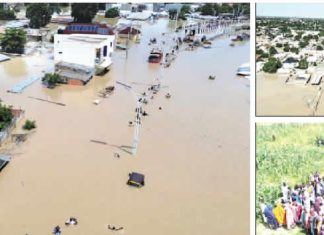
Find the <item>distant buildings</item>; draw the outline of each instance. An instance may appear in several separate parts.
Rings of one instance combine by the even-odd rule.
[[[55,63],[59,64],[59,69],[56,70],[67,80],[67,83],[74,84],[84,84],[95,74],[106,72],[112,63],[111,57],[114,50],[115,39],[115,35],[111,28],[105,25],[99,24],[83,24],[71,23],[63,30],[59,30],[59,33],[54,35],[54,59]],[[69,68],[73,69],[81,74],[84,67],[84,74],[88,74],[86,76],[78,76],[78,77],[72,76],[73,72],[67,71]],[[69,82],[69,73],[71,78],[74,82]],[[79,78],[80,83],[75,81]],[[93,74],[89,73],[91,70]]]

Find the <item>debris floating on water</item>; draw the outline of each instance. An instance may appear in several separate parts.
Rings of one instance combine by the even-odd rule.
[[[56,102],[40,98],[30,96],[27,98],[29,98],[42,101],[58,105],[62,106],[66,106],[66,104],[58,102]]]

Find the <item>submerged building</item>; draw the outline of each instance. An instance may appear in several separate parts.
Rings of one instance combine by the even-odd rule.
[[[111,57],[114,50],[115,38],[115,34],[111,28],[102,24],[81,24],[71,23],[63,30],[59,30],[58,33],[54,35],[54,60],[57,66],[56,72],[59,74],[61,73],[67,81],[67,83],[74,84],[84,84],[91,79],[94,74],[100,74],[104,73],[108,70],[112,63]],[[71,76],[72,83],[70,82],[67,74],[73,74],[73,71],[78,71],[78,73],[82,73],[82,69],[83,67],[85,76]],[[82,82],[77,82],[78,77],[82,78]],[[88,71],[94,71],[91,73]]]

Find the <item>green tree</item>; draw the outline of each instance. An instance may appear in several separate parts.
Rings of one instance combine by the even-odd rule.
[[[316,50],[323,50],[323,47],[321,45],[317,45]]]
[[[308,67],[308,63],[306,59],[302,59],[299,61],[299,65],[298,68],[301,69],[307,69]]]
[[[256,52],[257,55],[261,55],[265,52],[261,49],[257,49]]]
[[[276,43],[276,47],[280,48],[284,45],[282,43]]]
[[[177,10],[175,9],[169,9],[168,14],[169,12],[169,19],[171,20],[175,20],[177,16]]]
[[[283,49],[284,52],[289,52],[290,50],[289,46],[285,46]]]
[[[114,18],[119,17],[119,9],[117,8],[112,8],[108,9],[105,13],[105,17],[108,18]]]
[[[190,12],[191,9],[189,5],[183,5],[181,8],[179,15],[179,19],[186,20],[186,18],[185,14],[191,13]]]
[[[51,16],[53,12],[53,9],[51,9],[49,4],[43,3],[29,3],[26,10],[26,17],[31,20],[30,21],[29,26],[32,28],[38,28],[46,26],[50,21],[51,20]]]
[[[15,12],[11,10],[0,9],[0,20],[12,20],[16,19]]]
[[[73,3],[72,6],[72,17],[74,17],[74,22],[83,23],[91,23],[96,14],[98,10],[98,4],[96,3]]]
[[[13,118],[12,109],[12,107],[4,105],[0,102],[0,131],[6,128],[11,122]]]
[[[248,15],[250,15],[250,4],[248,3],[233,3],[232,8],[233,6],[233,12],[235,16]]]
[[[63,79],[59,75],[55,73],[51,74],[52,73],[46,73],[42,78],[43,85],[44,84],[49,88],[54,88],[57,84],[62,83],[63,83]]]
[[[280,68],[282,66],[281,62],[277,59],[273,57],[269,58],[268,62],[265,63],[263,67],[263,71],[267,73],[276,73],[278,68]]]
[[[213,16],[217,14],[216,8],[215,6],[216,4],[211,3],[207,3],[205,4],[199,9],[201,13],[201,15],[209,15]]]
[[[230,6],[230,4],[226,3],[222,3],[220,7],[219,8],[219,12],[222,13],[231,13],[233,12],[233,8],[234,7]]]
[[[295,47],[291,47],[293,48],[290,48],[290,51],[296,54],[300,53],[299,52],[299,49]]]
[[[301,41],[300,40],[299,45],[300,48],[304,48],[310,43],[308,41]]]
[[[278,53],[276,49],[272,46],[271,48],[270,46],[269,53],[271,56],[277,54]]]
[[[2,51],[9,53],[13,53],[22,54],[24,51],[24,47],[26,43],[26,32],[22,29],[11,28],[7,28],[5,31],[5,33],[1,39],[1,47]]]
[[[61,12],[61,8],[59,3],[49,3],[49,7],[51,12],[51,14],[55,13],[59,14]]]
[[[36,128],[36,122],[35,121],[27,120],[26,121],[24,125],[23,124],[23,129],[26,130],[31,130],[35,128]]]

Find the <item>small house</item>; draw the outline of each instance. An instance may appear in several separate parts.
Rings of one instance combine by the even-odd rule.
[[[137,40],[140,38],[141,31],[135,28],[130,26],[126,26],[125,28],[121,29],[118,33],[118,37],[123,38],[128,38],[132,39]]]

